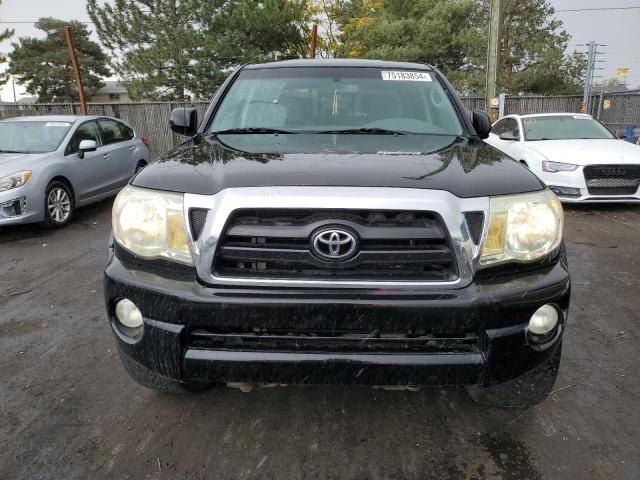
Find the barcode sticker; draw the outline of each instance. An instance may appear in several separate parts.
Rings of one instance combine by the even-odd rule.
[[[386,81],[415,81],[432,82],[431,75],[425,72],[407,71],[381,71],[382,79]]]

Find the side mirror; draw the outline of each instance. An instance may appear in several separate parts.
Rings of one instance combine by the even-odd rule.
[[[472,111],[472,123],[477,135],[482,139],[487,139],[491,130],[491,124],[489,116],[485,111],[477,110]]]
[[[79,145],[78,150],[78,154],[80,158],[84,158],[84,156],[85,152],[89,152],[94,151],[97,149],[97,143],[93,140],[82,140]]]
[[[197,130],[197,112],[195,108],[176,108],[171,113],[169,122],[171,130],[181,135],[192,136],[196,134]]]
[[[515,135],[514,135],[512,131],[505,131],[499,135],[500,140],[511,141],[516,141],[520,139]]]

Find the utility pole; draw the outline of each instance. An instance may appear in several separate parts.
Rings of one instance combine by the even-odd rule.
[[[601,92],[599,98],[597,113],[596,118],[598,121],[601,117],[601,112],[603,107],[605,90],[606,82],[603,78],[602,83]]]
[[[314,59],[316,56],[317,36],[318,32],[318,25],[313,23],[311,35],[310,56],[311,59]]]
[[[76,81],[79,97],[81,112],[84,116],[88,114],[80,70],[75,49],[73,44],[71,26],[64,26],[64,33],[69,52],[69,54]]]
[[[601,60],[597,60],[598,55],[605,53],[599,50],[599,47],[606,47],[606,44],[599,44],[594,41],[590,41],[587,45],[588,46],[587,57],[587,66],[584,79],[584,88],[582,109],[583,113],[590,113],[592,109],[592,100],[591,95],[594,78],[599,77],[595,75],[596,71],[603,70],[603,68],[597,67],[597,63],[605,63]]]
[[[583,99],[582,108],[584,109],[583,113],[589,113],[590,109],[591,86],[592,82],[595,65],[595,59],[596,45],[594,41],[590,41],[588,44],[588,50],[587,65],[585,74],[583,95]]]
[[[486,86],[485,90],[486,94],[486,108],[489,113],[493,109],[492,100],[497,96],[497,82],[498,76],[500,28],[501,26],[501,0],[491,0],[490,10],[489,33],[487,67]]]

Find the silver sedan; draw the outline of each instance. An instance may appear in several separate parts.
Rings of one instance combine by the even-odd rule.
[[[138,136],[133,129],[118,119],[92,116],[39,116],[35,117],[23,117],[0,120],[0,227],[9,225],[42,222],[51,227],[61,227],[69,223],[75,209],[114,195],[149,161],[148,141]]]

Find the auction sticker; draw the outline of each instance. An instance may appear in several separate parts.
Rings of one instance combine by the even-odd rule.
[[[424,72],[408,71],[381,71],[382,79],[386,81],[416,81],[431,82],[432,80],[430,74]]]

